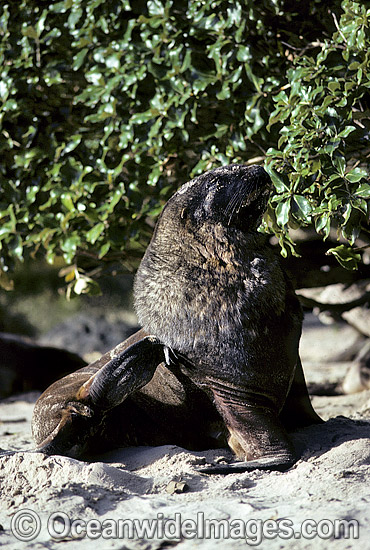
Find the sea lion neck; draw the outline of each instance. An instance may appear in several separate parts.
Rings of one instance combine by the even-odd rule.
[[[256,232],[246,233],[236,228],[225,226],[221,222],[215,223],[205,221],[195,227],[189,219],[180,224],[175,218],[170,218],[166,215],[159,222],[150,244],[145,254],[138,272],[138,278],[144,269],[155,270],[160,270],[169,265],[172,267],[171,272],[182,271],[185,267],[198,266],[211,266],[215,269],[223,270],[227,268],[227,272],[239,271],[249,258],[254,258],[257,251],[264,247],[265,237]]]

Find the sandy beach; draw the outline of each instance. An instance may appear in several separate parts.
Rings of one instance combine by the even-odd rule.
[[[1,449],[20,451],[0,458],[0,543],[10,550],[22,548],[61,548],[90,548],[95,539],[102,549],[129,549],[152,550],[175,547],[179,549],[197,548],[201,549],[255,547],[273,549],[288,548],[300,550],[311,548],[369,549],[370,521],[370,390],[352,395],[313,395],[313,403],[316,410],[327,422],[322,425],[309,427],[294,433],[292,437],[301,459],[287,472],[258,471],[224,476],[203,474],[198,471],[202,465],[232,460],[232,453],[226,449],[213,449],[200,452],[192,452],[172,445],[118,449],[99,457],[90,463],[60,456],[47,457],[41,454],[29,452],[33,447],[30,427],[33,405],[39,394],[35,392],[10,397],[0,402]],[[341,381],[350,363],[337,360],[338,355],[351,345],[356,332],[347,325],[321,325],[311,316],[306,320],[301,345],[301,355],[307,380],[310,384],[323,385]]]

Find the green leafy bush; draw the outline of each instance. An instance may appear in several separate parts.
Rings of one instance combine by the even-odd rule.
[[[281,0],[187,0],[62,0],[22,0],[18,2],[3,2],[0,7],[1,114],[0,147],[0,207],[1,283],[7,287],[14,265],[23,258],[45,256],[51,264],[61,257],[67,266],[63,272],[68,283],[79,293],[96,290],[94,279],[100,267],[121,260],[127,268],[134,267],[148,243],[156,217],[173,191],[192,176],[219,165],[234,162],[265,163],[277,189],[268,212],[265,228],[278,236],[284,254],[291,245],[287,229],[312,223],[325,239],[331,227],[337,227],[349,246],[341,245],[332,252],[350,268],[361,258],[354,248],[360,231],[368,228],[370,188],[366,172],[369,149],[369,102],[370,10],[360,2],[334,0],[329,6],[318,0],[285,1]]]
[[[288,82],[284,90],[274,97],[275,109],[271,114],[268,128],[280,123],[280,137],[276,146],[268,150],[267,165],[279,194],[274,199],[271,217],[275,227],[283,240],[286,226],[304,225],[312,222],[324,238],[328,237],[331,227],[335,227],[348,244],[354,245],[362,230],[368,230],[370,188],[368,168],[369,144],[369,115],[368,90],[370,86],[370,36],[369,21],[370,11],[363,4],[347,1],[342,3],[344,13],[339,22],[333,13],[337,29],[330,39],[325,39],[317,45],[320,49],[316,56],[298,55],[286,74]],[[341,245],[327,251],[336,256],[342,265],[352,269],[362,257],[348,246]]]

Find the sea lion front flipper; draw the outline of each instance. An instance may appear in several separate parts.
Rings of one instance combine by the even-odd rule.
[[[212,468],[206,473],[230,473],[257,469],[280,470],[285,470],[291,467],[296,460],[292,444],[271,402],[267,397],[236,388],[220,387],[212,389],[216,405],[224,419],[227,428],[230,434],[229,445],[239,459],[245,462],[215,467],[217,471]]]
[[[95,406],[107,410],[120,405],[128,395],[141,388],[151,380],[158,365],[165,360],[165,354],[164,347],[155,336],[147,336],[130,346],[121,353],[114,357],[95,374],[80,387],[77,396],[78,400],[87,400]]]
[[[323,421],[313,409],[307,388],[302,366],[299,356],[293,381],[282,410],[279,416],[285,428],[289,430],[300,428],[314,424],[323,423]]]

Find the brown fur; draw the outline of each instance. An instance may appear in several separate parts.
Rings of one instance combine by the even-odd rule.
[[[48,452],[80,453],[110,439],[115,444],[145,444],[176,443],[188,448],[206,448],[210,445],[223,445],[228,431],[230,447],[241,460],[263,459],[273,468],[287,468],[296,460],[286,429],[320,421],[310,404],[298,354],[302,317],[300,305],[278,259],[256,230],[267,203],[270,187],[269,177],[261,167],[232,165],[211,171],[184,185],[165,206],[135,279],[135,303],[139,319],[144,329],[96,363],[77,372],[51,386],[35,406],[34,433],[38,444]]]

